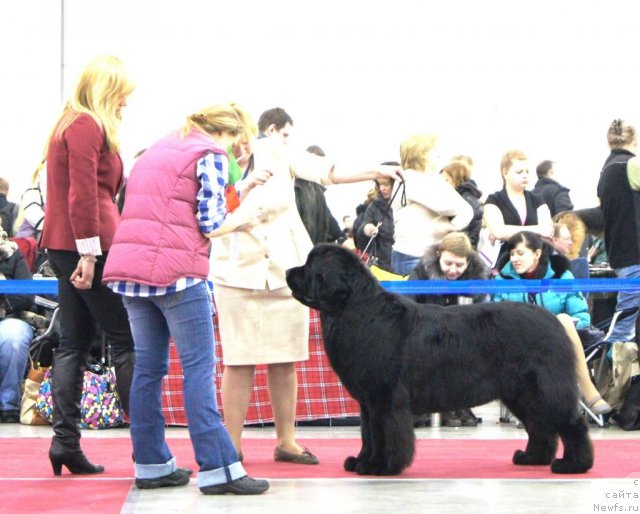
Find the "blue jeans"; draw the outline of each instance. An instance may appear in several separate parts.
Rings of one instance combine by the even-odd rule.
[[[392,250],[391,259],[391,265],[393,273],[405,276],[406,275],[410,274],[410,273],[420,261],[420,257],[411,256],[403,253]]]
[[[637,314],[617,322],[608,340],[612,342],[622,342],[635,341],[635,326]],[[628,292],[620,291],[617,296],[617,300],[616,311],[627,309],[640,306],[640,291]],[[634,265],[626,267],[614,269],[615,273],[618,278],[640,278],[640,265]]]
[[[131,431],[135,460],[135,473],[137,478],[157,478],[171,473],[178,467],[165,439],[165,420],[162,413],[161,390],[163,376],[169,371],[169,336],[173,337],[182,367],[184,379],[184,399],[189,432],[196,459],[199,465],[198,486],[202,487],[230,482],[246,475],[217,408],[214,377],[215,360],[211,300],[206,282],[201,282],[182,291],[161,296],[143,297],[122,297],[128,313],[134,340],[136,358],[131,391],[130,410]]]
[[[0,411],[20,410],[20,396],[21,384],[27,368],[29,346],[34,334],[33,328],[27,323],[19,319],[7,318],[0,321]]]

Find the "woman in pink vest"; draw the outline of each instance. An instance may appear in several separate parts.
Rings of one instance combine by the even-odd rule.
[[[161,386],[163,376],[168,372],[169,336],[173,337],[183,369],[185,409],[196,460],[199,464],[198,485],[203,494],[259,494],[269,489],[268,481],[251,479],[245,471],[218,411],[213,374],[215,363],[214,350],[213,311],[208,284],[210,238],[251,227],[256,214],[226,216],[225,199],[229,162],[226,149],[240,137],[246,138],[254,136],[257,128],[246,113],[233,103],[206,108],[188,117],[182,130],[171,133],[147,149],[135,163],[129,178],[122,217],[106,265],[103,279],[111,289],[121,294],[128,313],[136,350],[136,362],[132,386],[130,420],[135,462],[136,487],[143,489],[187,485],[192,470],[179,467],[166,442],[164,429],[165,421],[161,411]],[[261,174],[244,185],[250,188],[265,180]]]
[[[49,455],[55,476],[60,475],[63,464],[74,474],[101,473],[105,469],[88,461],[80,447],[80,402],[83,384],[83,371],[93,341],[94,327],[96,322],[106,334],[115,368],[118,388],[124,409],[128,411],[129,388],[133,371],[134,349],[128,319],[120,297],[101,284],[102,273],[106,256],[109,251],[119,216],[114,198],[123,180],[123,167],[119,152],[118,133],[122,110],[134,86],[118,58],[103,55],[91,61],[82,72],[72,97],[65,107],[49,141],[47,156],[47,200],[45,210],[46,222],[40,243],[47,251],[48,259],[58,278],[61,339],[55,357],[52,382],[54,435]]]

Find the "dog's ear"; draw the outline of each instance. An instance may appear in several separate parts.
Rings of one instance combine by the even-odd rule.
[[[330,311],[334,311],[341,308],[351,295],[351,285],[344,270],[328,267],[315,275],[313,282],[314,291],[312,296],[317,299],[322,299],[324,309]]]

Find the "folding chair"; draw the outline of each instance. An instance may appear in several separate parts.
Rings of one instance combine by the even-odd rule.
[[[611,317],[606,319],[595,325],[595,328],[601,330],[603,335],[600,339],[585,346],[585,359],[588,366],[600,357],[597,369],[590,366],[593,381],[597,384],[604,373],[608,360],[607,355],[611,342],[608,340],[615,327],[616,323],[636,314],[640,307],[634,307],[620,311],[615,311]],[[606,422],[603,416],[596,416],[581,400],[580,404],[584,411],[601,427],[605,426]],[[638,326],[640,319],[640,315],[636,321],[636,341],[638,337]]]
[[[32,339],[29,348],[29,352],[34,360],[39,362],[41,359],[42,352],[47,342],[51,341],[55,331],[57,330],[56,324],[59,313],[58,303],[37,295],[36,294],[34,304],[45,313],[43,314],[49,319],[48,324],[45,330]],[[52,356],[47,355],[45,365],[49,366],[52,359]]]

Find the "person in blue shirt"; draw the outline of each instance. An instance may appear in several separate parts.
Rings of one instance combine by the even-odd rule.
[[[514,291],[494,294],[493,301],[513,301],[529,303],[541,306],[556,315],[563,326],[573,345],[579,384],[587,406],[594,414],[600,415],[611,412],[611,407],[602,399],[594,385],[587,367],[583,347],[577,329],[590,327],[591,319],[587,302],[581,292],[553,292],[533,293]],[[496,280],[545,279],[574,279],[573,275],[569,269],[569,260],[560,254],[553,254],[553,248],[538,234],[527,231],[522,231],[515,234],[506,241],[503,258],[498,261],[497,268]]]

